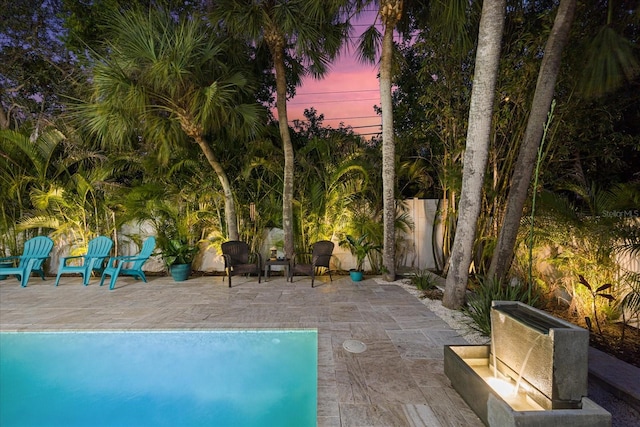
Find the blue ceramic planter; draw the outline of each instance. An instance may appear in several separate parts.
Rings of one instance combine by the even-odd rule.
[[[363,279],[363,272],[361,271],[354,270],[350,270],[350,276],[352,281],[357,282],[362,281]]]
[[[191,264],[175,264],[170,267],[170,273],[174,280],[174,281],[178,282],[187,280],[191,272]]]

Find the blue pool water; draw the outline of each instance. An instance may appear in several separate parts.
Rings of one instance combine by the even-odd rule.
[[[84,426],[181,426],[315,426],[317,393],[317,331],[313,330],[284,331],[56,332],[38,332],[0,333],[0,426]]]

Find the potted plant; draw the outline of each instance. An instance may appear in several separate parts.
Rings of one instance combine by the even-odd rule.
[[[356,259],[356,268],[350,270],[351,279],[355,282],[363,280],[363,267],[364,261],[372,251],[380,251],[381,247],[367,240],[367,235],[366,233],[357,238],[350,235],[346,235],[344,240],[339,244],[342,246],[347,246]]]
[[[198,245],[189,243],[187,239],[182,238],[180,239],[169,239],[163,244],[162,251],[163,258],[171,275],[175,281],[182,281],[187,280],[191,272],[191,266],[194,259],[199,250]]]

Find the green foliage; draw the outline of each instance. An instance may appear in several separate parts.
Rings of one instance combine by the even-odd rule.
[[[96,234],[108,234],[125,221],[142,221],[158,213],[157,229],[165,230],[169,240],[187,236],[194,241],[224,237],[224,197],[198,146],[182,132],[179,113],[189,113],[232,181],[242,239],[257,249],[265,228],[282,225],[283,152],[275,126],[262,133],[246,109],[230,107],[255,104],[255,91],[273,97],[272,63],[263,61],[266,49],[260,48],[266,21],[275,19],[301,50],[287,49],[289,96],[306,70],[303,50],[319,65],[313,74],[327,67],[339,37],[333,37],[328,50],[319,51],[315,17],[334,36],[345,30],[328,21],[336,2],[271,2],[247,9],[241,1],[227,0],[215,11],[232,19],[236,34],[247,28],[257,43],[251,46],[222,36],[205,16],[197,16],[199,5],[169,0],[161,25],[151,27],[148,17],[162,15],[145,1],[51,2],[41,8],[32,1],[8,3],[0,29],[4,38],[1,107],[7,118],[1,125],[22,131],[0,135],[0,249],[16,254],[24,237],[52,230],[81,241]],[[640,110],[637,91],[629,90],[637,81],[637,54],[619,34],[637,46],[637,11],[631,14],[621,2],[581,2],[576,17],[575,33],[558,81],[556,114],[540,176],[540,187],[567,196],[535,217],[537,264],[550,260],[558,276],[548,278],[539,273],[533,280],[567,288],[578,305],[589,308],[589,291],[574,279],[581,273],[589,283],[616,283],[611,292],[622,306],[638,308],[638,278],[627,271],[620,279],[612,255],[622,252],[638,255],[638,225],[632,221],[615,221],[605,211],[638,208],[637,190],[613,197],[630,204],[602,208],[613,183],[630,182],[637,171]],[[394,119],[399,197],[440,197],[446,256],[437,262],[445,269],[448,246],[453,239],[475,52],[455,39],[477,24],[479,3],[441,2],[436,6],[457,25],[433,25],[412,15],[413,44],[404,46],[394,82]],[[310,113],[310,123],[293,143],[297,156],[294,224],[302,247],[320,238],[367,235],[372,244],[382,245],[381,157],[376,142],[365,142],[350,131],[329,133],[321,124],[321,115]],[[485,183],[477,251],[489,251],[526,119],[542,51],[557,3],[530,2],[508,11],[504,41],[489,167],[492,175]],[[54,119],[63,94],[90,87],[89,119],[78,122],[78,129],[50,130],[24,121],[32,117]],[[593,77],[618,74],[608,87],[623,83],[619,91],[588,100],[574,96],[581,71]],[[64,18],[70,31],[84,36],[72,42],[79,59],[85,47],[100,53],[80,64],[68,55],[57,36],[73,36],[60,26]],[[172,219],[181,214],[189,230],[180,236],[163,211]],[[77,85],[73,78],[78,71],[98,78],[85,79],[91,86]],[[544,211],[549,191],[541,190],[539,211]],[[296,16],[304,19],[305,34],[297,34]],[[148,191],[147,184],[156,182],[167,194]],[[379,268],[379,252],[369,253],[373,269]],[[139,43],[144,32],[156,34],[151,43]],[[98,140],[81,132],[86,126],[98,131]],[[149,55],[124,55],[142,48],[153,50]],[[104,30],[126,29],[130,34],[119,37]],[[92,153],[83,148],[93,143],[105,151]],[[259,136],[249,142],[231,135],[236,128],[242,137]],[[475,256],[477,269],[482,272],[482,256]],[[541,248],[552,245],[548,260]]]
[[[0,20],[0,100],[0,129],[9,129],[20,130],[31,121],[42,123],[55,121],[63,110],[61,101],[67,96],[74,96],[82,85],[78,83],[83,80],[78,62],[78,56],[69,51],[62,41],[67,32],[63,25],[59,1],[23,0],[25,1],[3,1],[1,5]]]
[[[356,237],[350,235],[346,235],[344,240],[342,240],[339,244],[344,247],[348,247],[353,255],[356,257],[356,270],[362,271],[365,258],[373,252],[378,252],[381,250],[381,246],[369,241],[366,233],[356,238]]]
[[[305,73],[318,78],[327,72],[330,61],[335,58],[347,35],[348,26],[339,20],[339,14],[343,1],[312,0],[291,2],[280,0],[251,2],[249,7],[245,0],[217,0],[214,8],[210,8],[212,22],[223,21],[230,32],[234,34],[240,34],[254,41],[258,45],[271,42],[267,36],[275,32],[283,40],[282,54],[286,54],[286,61],[288,69],[287,80],[296,85]]]
[[[624,276],[624,282],[626,282],[627,286],[622,296],[620,303],[620,307],[624,313],[625,310],[629,310],[631,317],[636,316],[640,313],[640,273],[628,272]]]
[[[299,238],[298,247],[303,248],[316,241],[330,238],[342,231],[352,218],[354,208],[363,202],[362,194],[369,186],[369,173],[358,146],[362,144],[361,139],[343,130],[325,130],[323,138],[312,136],[298,151],[298,167],[295,173],[297,183],[294,204],[294,211],[296,215],[295,231]],[[308,117],[310,125],[317,120],[321,123],[322,118]],[[311,129],[302,128],[299,121],[299,129],[307,134]]]
[[[426,269],[416,269],[410,279],[411,284],[415,286],[418,290],[429,290],[437,288],[437,283],[433,274]]]
[[[587,288],[590,294],[592,299],[593,317],[595,318],[598,331],[602,336],[602,332],[599,320],[599,316],[597,307],[596,302],[597,297],[606,299],[610,302],[614,301],[615,297],[613,295],[603,292],[613,287],[611,283],[604,284],[596,288],[593,288],[583,275],[579,275],[579,281],[583,286]]]
[[[520,301],[533,306],[538,298],[534,296],[529,300],[529,294],[528,287],[519,284],[515,285],[503,284],[496,280],[488,280],[480,279],[477,285],[472,289],[473,293],[468,297],[466,305],[461,310],[469,317],[470,321],[469,326],[486,336],[490,336],[491,330],[491,321],[490,314],[493,300],[502,301]]]
[[[52,126],[41,129],[34,129],[32,134],[10,130],[0,131],[0,149],[4,154],[0,159],[0,196],[3,201],[1,210],[0,231],[2,246],[14,253],[19,250],[20,243],[30,237],[44,233],[50,234],[52,238],[60,237],[80,247],[86,247],[90,239],[101,234],[110,235],[114,225],[104,201],[105,196],[104,183],[110,175],[110,170],[104,167],[105,161],[100,155],[81,146],[70,129],[71,137]]]
[[[130,223],[136,223],[146,226],[151,226],[156,236],[157,247],[168,266],[173,262],[172,258],[197,252],[198,244],[205,240],[212,243],[221,237],[223,200],[214,184],[216,179],[206,172],[207,168],[197,161],[188,161],[176,162],[169,171],[164,170],[156,163],[154,158],[146,158],[144,162],[133,161],[150,182],[141,182],[114,195],[112,201],[117,207],[119,227]]]
[[[195,138],[201,138],[209,144],[221,143],[228,139],[245,139],[254,136],[261,126],[263,110],[251,96],[256,87],[247,70],[249,48],[232,45],[229,40],[212,32],[204,20],[194,16],[177,18],[168,10],[156,7],[150,11],[133,7],[130,11],[113,10],[105,16],[109,55],[99,60],[93,68],[93,92],[91,101],[74,106],[79,125],[84,126],[102,142],[103,146],[126,147],[132,143],[146,140],[155,145],[155,155],[165,155],[176,145]]]
[[[162,251],[162,256],[165,262],[168,267],[178,264],[191,264],[199,250],[199,247],[188,242],[187,239],[171,239],[166,242]]]
[[[608,187],[613,182],[622,182],[634,179],[640,153],[637,148],[640,111],[637,92],[628,89],[637,82],[637,64],[637,51],[630,52],[628,43],[619,36],[616,41],[609,36],[608,42],[591,44],[591,40],[601,31],[621,33],[637,46],[637,10],[633,13],[619,2],[584,2],[578,5],[574,27],[581,30],[571,34],[573,48],[566,52],[556,90],[557,106],[553,125],[549,130],[541,171],[540,184],[547,189],[554,186],[562,176],[579,182],[585,179]],[[394,127],[397,133],[396,151],[402,165],[424,159],[420,172],[424,182],[434,182],[428,192],[442,197],[444,206],[455,208],[459,192],[459,173],[473,69],[473,49],[458,50],[445,31],[437,31],[438,26],[430,22],[421,26],[409,45],[402,47],[403,62],[395,79]],[[507,11],[498,86],[499,102],[495,104],[488,170],[478,229],[481,239],[475,247],[474,266],[481,273],[492,247],[491,240],[496,237],[515,161],[525,128],[540,65],[540,58],[554,18],[557,2],[529,2]],[[587,57],[599,74],[613,76],[627,88],[596,99],[588,100],[575,96],[580,73],[591,71],[584,66]],[[426,188],[412,185],[412,179],[403,172],[412,170],[405,166],[397,176],[404,195],[420,194]],[[453,222],[445,216],[445,257],[449,238],[454,232],[456,209],[442,209],[445,215],[453,214]],[[429,10],[437,16],[439,8],[448,7],[455,11],[454,2],[440,2]],[[608,16],[614,18],[604,27],[607,6],[613,10]],[[604,88],[600,80],[594,83],[594,88]],[[467,17],[472,21],[478,16],[468,12]],[[445,268],[447,262],[445,258],[437,263]]]
[[[588,50],[587,63],[583,70],[581,78],[581,90],[585,96],[597,97],[617,89],[622,86],[625,81],[633,79],[640,71],[640,62],[635,53],[637,49],[633,42],[626,38],[611,26],[607,25],[602,27],[591,41]]]
[[[637,188],[633,185],[628,185],[624,190],[617,186],[609,190],[601,189],[596,186],[565,185],[565,195],[544,191],[539,194],[540,208],[536,217],[535,234],[536,261],[538,278],[569,293],[571,297],[571,308],[582,317],[592,316],[596,322],[605,317],[602,312],[608,310],[608,304],[602,304],[607,297],[600,298],[599,294],[604,290],[621,304],[627,292],[633,292],[633,276],[629,276],[619,265],[616,258],[618,253],[626,254],[633,245],[634,229],[637,234],[638,223],[635,218],[620,216],[626,212],[633,214],[638,195]],[[612,284],[605,289],[595,290],[585,284],[599,283]]]

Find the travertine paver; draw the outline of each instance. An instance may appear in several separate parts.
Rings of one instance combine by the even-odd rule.
[[[176,283],[169,277],[151,277],[146,284],[127,278],[120,279],[112,292],[107,286],[99,287],[95,279],[85,288],[78,277],[63,277],[59,286],[54,288],[54,278],[43,281],[33,277],[27,288],[21,288],[15,279],[0,281],[0,331],[38,330],[155,329],[231,329],[318,328],[318,426],[481,426],[481,422],[452,388],[443,371],[443,345],[464,343],[463,339],[415,298],[399,286],[370,279],[356,284],[344,276],[335,277],[333,283],[325,276],[316,279],[316,288],[311,288],[310,279],[299,277],[293,284],[274,276],[266,283],[258,284],[254,278],[237,277],[231,290],[220,276],[192,278],[185,282]],[[362,341],[368,347],[363,353],[349,353],[342,346],[347,338]]]

